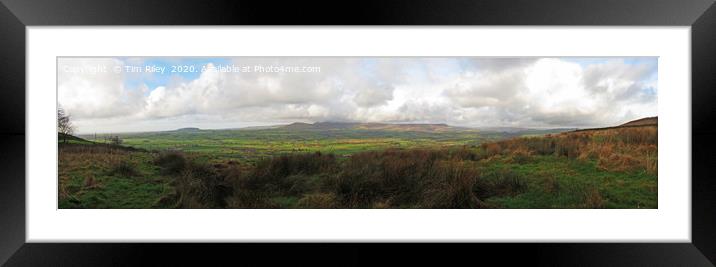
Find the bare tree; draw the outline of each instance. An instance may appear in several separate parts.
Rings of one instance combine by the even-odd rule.
[[[72,135],[74,132],[74,127],[72,124],[70,115],[66,113],[62,107],[58,107],[57,114],[58,123],[57,125],[57,129],[59,133],[63,134],[63,143],[66,143],[68,135]]]

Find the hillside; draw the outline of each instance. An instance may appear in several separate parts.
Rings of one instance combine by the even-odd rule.
[[[621,128],[640,127],[654,127],[654,128],[658,127],[658,117],[649,117],[631,121],[620,125],[607,127],[598,128],[594,128],[578,129],[574,131],[576,132],[593,131],[602,130],[617,129]]]
[[[646,117],[648,118],[644,118],[628,122],[621,125],[619,126],[645,126],[649,125],[650,126],[654,126],[658,125],[658,117]]]
[[[93,144],[94,142],[78,137],[61,133],[58,133],[58,143],[62,143],[81,144]]]

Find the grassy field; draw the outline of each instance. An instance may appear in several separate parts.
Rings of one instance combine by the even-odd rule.
[[[458,130],[442,131],[391,131],[367,129],[319,129],[187,130],[150,133],[122,134],[122,146],[96,143],[80,139],[59,144],[59,208],[657,208],[657,127],[645,127],[547,134],[541,132],[497,133]]]
[[[655,176],[642,172],[615,172],[603,171],[598,168],[596,161],[591,160],[585,161],[547,156],[535,156],[527,162],[518,164],[513,162],[506,163],[498,161],[493,164],[485,164],[486,170],[483,176],[490,177],[510,169],[516,175],[525,179],[527,187],[522,194],[511,196],[488,198],[487,202],[503,208],[657,208],[657,180]]]
[[[142,208],[157,207],[157,201],[163,197],[173,192],[172,179],[159,173],[157,167],[151,164],[154,154],[149,152],[99,144],[60,144],[59,149],[59,208]]]
[[[198,153],[213,160],[239,160],[243,162],[254,162],[259,159],[267,157],[289,153],[314,152],[331,153],[341,156],[349,155],[358,152],[391,148],[421,148],[466,145],[476,145],[491,140],[497,140],[505,136],[499,133],[489,133],[485,134],[474,131],[440,133],[420,132],[378,131],[354,129],[334,129],[326,131],[307,130],[262,129],[260,130],[218,130],[174,131],[147,133],[123,134],[118,135],[123,139],[123,145],[150,150],[163,150],[170,149],[193,153]],[[99,134],[99,140],[104,137]]]

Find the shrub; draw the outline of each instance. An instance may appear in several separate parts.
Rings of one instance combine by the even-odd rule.
[[[518,148],[511,151],[510,158],[516,163],[522,164],[527,163],[530,159],[532,155],[532,154],[527,148],[521,147],[523,148]]]
[[[482,149],[485,151],[486,157],[490,157],[501,153],[502,149],[500,144],[498,143],[486,143],[481,145]]]
[[[324,154],[320,152],[314,152],[316,153],[294,154],[283,155],[259,161],[256,166],[256,175],[276,177],[285,177],[294,174],[313,174],[331,169],[336,167],[336,160],[334,154]]]
[[[207,164],[189,163],[176,179],[176,188],[179,195],[180,203],[180,207],[187,208],[222,208],[227,206],[226,198],[232,194],[232,187],[221,175],[217,175]]]
[[[552,136],[548,136],[543,138],[528,138],[524,139],[526,144],[527,150],[535,153],[539,155],[554,155],[556,146],[555,144],[555,140]]]
[[[351,208],[359,208],[371,206],[371,203],[382,197],[385,193],[379,181],[372,177],[364,176],[357,176],[353,178],[349,176],[341,175],[338,179],[335,191],[338,200],[345,206]]]
[[[154,163],[162,168],[162,172],[165,174],[170,174],[174,175],[179,174],[184,170],[187,164],[187,160],[182,152],[176,151],[169,151],[160,153],[155,159]]]
[[[243,171],[238,164],[229,164],[229,166],[222,170],[221,174],[226,182],[231,185],[232,193],[227,199],[227,207],[232,208],[278,208],[278,205],[270,201],[269,194],[262,190],[261,181],[249,173]]]
[[[339,201],[344,205],[350,207],[370,207],[375,201],[384,201],[390,198],[391,205],[397,206],[413,204],[421,197],[420,190],[420,182],[431,170],[433,164],[438,160],[448,156],[444,151],[415,149],[409,150],[388,149],[380,152],[365,152],[354,154],[344,165],[343,171],[337,177],[334,191]]]
[[[473,193],[473,188],[476,182],[480,178],[476,169],[472,168],[458,162],[443,162],[434,168],[429,177],[425,182],[425,187],[422,198],[420,203],[420,207],[427,208],[481,208],[487,206]]]
[[[575,158],[579,156],[579,150],[582,143],[578,138],[569,136],[565,138],[560,138],[558,142],[555,143],[555,154],[558,156],[564,156],[566,157]]]
[[[450,151],[450,159],[461,160],[477,161],[485,157],[483,156],[485,155],[477,153],[474,149],[471,149],[465,146]]]
[[[243,182],[245,188],[253,190],[261,190],[279,193],[290,191],[296,181],[287,180],[286,178],[293,175],[311,175],[323,172],[331,172],[337,168],[337,162],[334,154],[326,154],[319,152],[307,154],[297,154],[283,155],[271,158],[263,159],[257,163],[252,173]]]

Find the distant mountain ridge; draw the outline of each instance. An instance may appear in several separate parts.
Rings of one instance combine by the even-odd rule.
[[[353,130],[366,130],[389,131],[404,131],[427,132],[465,131],[476,130],[474,129],[450,126],[444,123],[436,124],[418,124],[414,123],[408,124],[373,123],[345,122],[322,122],[310,123],[297,122],[279,127],[280,129],[299,130],[342,130],[346,129]]]
[[[658,116],[643,118],[627,122],[620,125],[600,128],[587,128],[583,129],[573,128],[546,128],[548,129],[536,128],[504,127],[486,127],[474,128],[457,126],[453,126],[443,123],[387,123],[365,122],[345,122],[327,121],[311,123],[301,122],[295,122],[283,125],[256,126],[230,129],[213,129],[216,130],[266,130],[275,129],[284,130],[317,131],[354,130],[401,132],[421,132],[430,133],[453,132],[473,132],[494,133],[521,134],[543,134],[574,131],[583,131],[624,127],[657,126],[658,122]],[[206,130],[194,127],[184,127],[169,132],[204,132],[213,130]]]
[[[174,131],[181,132],[194,132],[201,131],[201,129],[200,128],[192,127],[184,127],[186,128],[182,128],[174,130]]]

